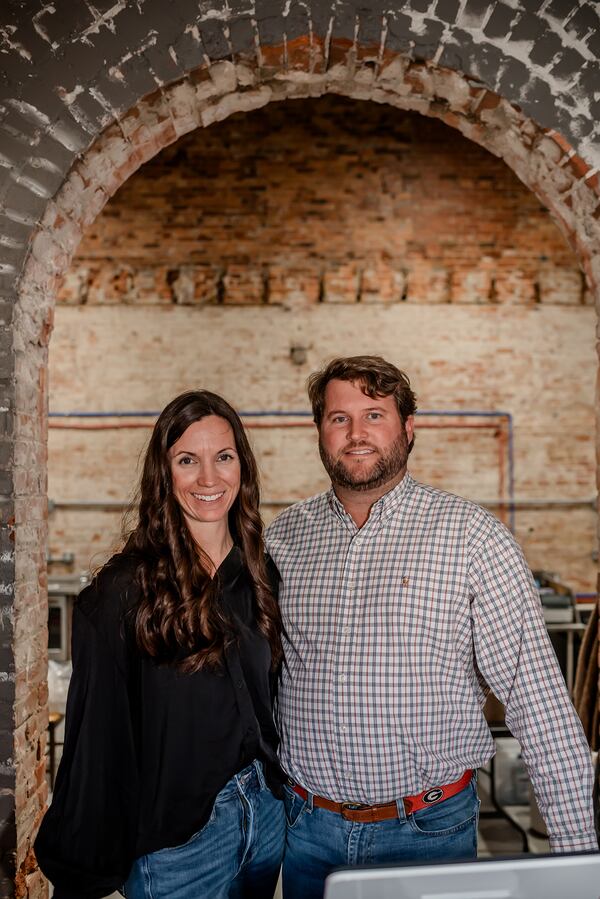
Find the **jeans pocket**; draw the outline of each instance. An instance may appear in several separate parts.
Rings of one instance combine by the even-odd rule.
[[[153,851],[152,855],[159,856],[164,853],[175,853],[185,849],[198,839],[205,833],[215,820],[217,812],[218,799],[214,804],[209,818],[201,828],[190,836],[188,840],[183,843],[173,847],[166,847],[162,849]]]
[[[469,785],[455,796],[409,815],[407,820],[414,831],[420,834],[435,837],[446,836],[466,830],[470,827],[477,827],[479,808],[480,803],[473,785]]]
[[[286,820],[288,828],[294,828],[307,808],[307,802],[303,799],[288,785],[284,785],[283,790],[283,800]]]

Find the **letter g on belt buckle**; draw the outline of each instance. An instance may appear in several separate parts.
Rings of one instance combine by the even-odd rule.
[[[423,794],[422,799],[423,802],[430,804],[436,803],[443,798],[444,794],[443,790],[439,788],[433,788]]]

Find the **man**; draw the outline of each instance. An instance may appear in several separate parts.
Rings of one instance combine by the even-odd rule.
[[[285,899],[321,898],[325,876],[338,865],[475,857],[478,807],[474,772],[494,755],[495,746],[481,710],[489,687],[505,705],[507,724],[520,743],[555,852],[597,849],[591,798],[593,777],[588,747],[547,635],[537,591],[520,550],[506,528],[488,512],[473,503],[416,482],[406,471],[412,445],[416,402],[406,375],[379,357],[365,356],[336,359],[309,379],[309,394],[318,431],[321,458],[332,482],[332,490],[289,507],[269,528],[266,543],[283,579],[280,597],[289,646],[279,696],[282,762],[291,777],[285,800],[289,828],[283,875]]]

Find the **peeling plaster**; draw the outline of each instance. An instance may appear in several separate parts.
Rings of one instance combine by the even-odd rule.
[[[125,79],[122,71],[116,66],[112,66],[108,71],[109,76],[120,83],[124,83]]]
[[[107,113],[111,114],[113,118],[117,118],[117,113],[113,107],[108,99],[103,95],[101,91],[93,87],[89,89],[90,96],[91,95]]]
[[[31,227],[35,226],[36,222],[35,218],[20,211],[5,207],[3,207],[2,210],[3,215],[11,221],[24,226]],[[0,407],[0,412],[8,410]]]
[[[101,26],[105,26],[111,33],[115,34],[116,30],[114,18],[127,8],[127,0],[119,0],[116,4],[104,13],[100,13],[93,5],[86,3],[87,8],[94,17],[94,21],[85,29],[81,33],[80,40],[90,43],[88,40],[90,34],[99,34]]]
[[[81,140],[79,136],[74,134],[69,128],[67,124],[56,122],[49,130],[49,134],[67,149],[73,152],[78,152],[82,150],[85,145]]]
[[[195,40],[198,45],[202,45],[199,28],[197,24],[187,25],[185,29],[185,34],[190,34],[193,39]]]
[[[15,182],[25,187],[32,193],[37,196],[47,199],[51,197],[52,193],[42,184],[31,177],[13,173],[12,178]]]
[[[546,8],[549,4],[549,1],[540,12],[539,14],[544,16],[549,24],[552,23],[557,34],[559,36],[564,47],[576,50],[584,55],[589,51],[584,38],[579,38],[571,32],[567,31],[564,26],[569,22],[572,16],[565,20],[552,14],[549,10],[546,14]],[[573,15],[578,12],[578,7],[573,9]]]
[[[51,46],[52,50],[55,51],[61,46],[58,43],[51,40],[47,32],[40,22],[43,16],[47,14],[56,14],[56,9],[51,3],[42,9],[32,17],[32,24],[35,30],[42,39]]]
[[[5,102],[19,112],[26,120],[40,127],[47,127],[51,121],[45,113],[29,103],[15,98],[12,98],[5,101]]]
[[[96,130],[96,125],[86,114],[77,103],[74,99],[69,103],[65,102],[70,114],[74,120],[81,128],[92,136]],[[76,96],[83,92],[84,91],[78,91]]]
[[[17,28],[14,26],[8,26],[0,27],[0,37],[6,49],[2,48],[0,52],[7,53],[11,50],[15,51],[24,59],[28,62],[32,62],[32,55],[20,42],[11,40],[11,36],[16,32]]]
[[[29,148],[37,146],[39,143],[40,139],[38,135],[29,136],[16,128],[3,122],[2,126],[4,130],[18,141]]]
[[[203,21],[214,20],[227,21],[231,16],[231,10],[226,6],[222,9],[215,9],[211,1],[212,0],[202,0],[199,4],[200,17]],[[252,13],[254,13],[255,9],[252,9]]]
[[[10,249],[18,249],[22,248],[26,245],[24,241],[20,241],[16,239],[11,238],[5,235],[0,235],[0,245],[4,246]],[[0,561],[2,561],[1,555],[0,557]]]
[[[562,79],[552,75],[551,70],[560,55],[559,51],[546,66],[533,65],[528,57],[534,41],[525,40],[517,42],[511,40],[510,31],[503,38],[490,38],[485,35],[483,30],[494,6],[490,4],[490,12],[481,21],[463,12],[467,0],[464,0],[461,10],[457,16],[456,25],[468,29],[474,44],[492,46],[499,50],[506,58],[505,66],[500,70],[492,89],[498,93],[502,74],[510,64],[511,60],[521,63],[535,76],[541,78],[547,83],[556,98],[568,90],[572,79]],[[564,48],[578,50],[584,57],[590,53],[584,42],[565,31],[560,21],[549,14],[546,21],[555,23],[555,31],[560,37]],[[569,117],[573,119],[578,115],[589,118],[590,114],[590,97],[581,93],[577,98],[578,104],[576,108],[568,107]],[[447,47],[460,49],[460,44],[447,29],[432,62],[437,63]],[[411,11],[412,29],[418,34],[428,16]],[[525,100],[526,86],[523,86],[519,100]],[[506,4],[517,11],[520,7],[514,2]],[[537,14],[543,16],[543,9]],[[566,108],[563,102],[561,108]]]
[[[57,92],[63,102],[67,105],[71,105],[81,93],[83,93],[85,89],[82,85],[76,85],[71,91],[67,91],[64,87],[58,87]]]
[[[62,173],[60,167],[44,157],[29,157],[27,162],[32,168],[36,168],[56,174]]]
[[[470,29],[478,27],[482,31],[486,26],[494,10],[494,6],[492,4],[482,19],[477,13],[471,14],[465,11],[465,4],[466,0],[462,4],[460,12],[456,21],[460,23],[461,27],[465,27]],[[509,2],[507,5],[512,6]]]
[[[128,62],[135,57],[141,57],[146,50],[152,47],[156,46],[158,34],[156,31],[150,31],[144,41],[133,51],[131,51],[126,54],[109,70],[109,74],[118,73],[117,77],[121,80],[123,80],[123,75],[119,67]]]

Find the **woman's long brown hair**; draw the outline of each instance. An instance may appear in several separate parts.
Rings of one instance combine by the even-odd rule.
[[[182,671],[191,672],[206,668],[217,669],[222,664],[225,650],[236,638],[234,623],[221,605],[218,577],[211,579],[208,559],[192,538],[173,490],[169,450],[190,425],[209,415],[219,416],[229,423],[233,431],[241,472],[240,490],[229,512],[229,525],[234,541],[241,547],[245,565],[254,589],[257,627],[269,641],[274,669],[282,658],[280,611],[272,590],[265,560],[259,504],[259,482],[257,466],[240,418],[224,399],[208,391],[200,390],[182,394],[169,403],[157,420],[146,452],[140,484],[138,522],[127,538],[124,550],[140,558],[136,574],[143,594],[135,616],[135,633],[139,649],[159,663],[174,664]]]

